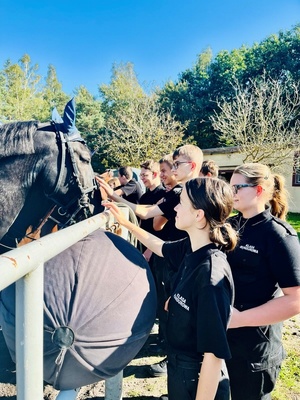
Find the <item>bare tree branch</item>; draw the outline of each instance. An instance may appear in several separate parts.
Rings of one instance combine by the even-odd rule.
[[[275,80],[264,75],[258,80],[250,80],[245,89],[237,80],[234,84],[235,98],[229,103],[223,98],[217,101],[220,112],[211,117],[214,129],[220,132],[218,137],[227,145],[238,146],[240,152],[246,155],[244,161],[265,163],[278,170],[282,170],[285,164],[300,147],[300,125],[299,121],[300,113],[300,83],[290,79],[282,80]]]

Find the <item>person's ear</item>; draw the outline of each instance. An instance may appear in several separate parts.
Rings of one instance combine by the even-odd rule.
[[[192,161],[191,164],[191,169],[194,170],[196,169],[196,163]]]
[[[262,194],[263,190],[262,186],[258,185],[256,191],[258,196],[260,196]]]
[[[198,209],[200,210],[197,210],[196,216],[196,220],[199,222],[200,221],[204,218],[205,214],[204,216],[204,211],[202,209]]]

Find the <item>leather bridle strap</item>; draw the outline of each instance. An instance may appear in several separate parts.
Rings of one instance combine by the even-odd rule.
[[[63,134],[58,128],[54,121],[51,121],[51,123],[54,127],[57,139],[61,146],[61,162],[59,174],[56,183],[54,190],[50,194],[44,193],[49,198],[59,206],[58,211],[59,216],[67,216],[66,220],[63,224],[59,223],[61,227],[65,227],[71,223],[76,223],[74,218],[83,208],[85,211],[85,217],[88,217],[89,213],[87,210],[89,205],[89,200],[86,194],[93,191],[96,187],[95,181],[93,181],[93,186],[90,187],[84,190],[79,178],[79,174],[80,175],[74,154],[74,151],[71,145],[71,141],[68,140],[68,136]],[[66,147],[71,160],[73,171],[73,175],[76,180],[77,186],[81,193],[80,197],[74,197],[67,205],[63,205],[56,200],[55,196],[58,192],[62,184],[63,178],[63,166],[65,165],[66,155]],[[73,215],[67,214],[68,210],[77,200],[78,206],[72,214]]]

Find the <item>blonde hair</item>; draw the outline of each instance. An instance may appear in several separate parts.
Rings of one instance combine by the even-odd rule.
[[[152,160],[147,160],[141,164],[140,163],[140,168],[146,169],[152,171],[150,172],[154,172],[159,173],[160,169],[159,163],[151,159]]]
[[[267,202],[269,202],[271,209],[271,214],[285,221],[288,210],[288,193],[285,187],[285,181],[283,176],[278,174],[273,174],[268,166],[263,164],[257,163],[246,163],[234,169],[234,173],[243,175],[248,183],[254,184],[263,188],[266,194]]]
[[[203,161],[203,153],[201,149],[199,147],[195,145],[188,144],[180,147],[175,150],[173,154],[173,159],[175,159],[180,156],[180,155],[184,157],[189,161],[195,162],[196,164],[198,173],[200,173],[200,169],[201,169]]]

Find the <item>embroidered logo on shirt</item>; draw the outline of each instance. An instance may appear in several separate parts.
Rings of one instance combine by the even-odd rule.
[[[178,293],[173,295],[174,299],[180,306],[189,311],[189,307],[186,303],[186,299],[179,295],[181,294]]]
[[[255,246],[247,244],[243,246],[240,246],[240,250],[241,249],[254,253],[258,253],[258,251],[259,250],[255,249]]]

